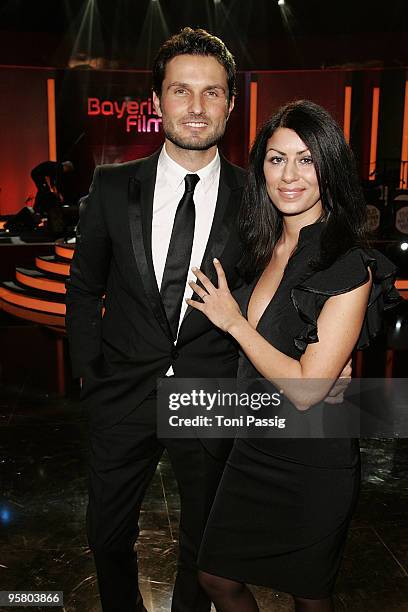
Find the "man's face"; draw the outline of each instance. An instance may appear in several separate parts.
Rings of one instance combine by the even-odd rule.
[[[163,128],[166,138],[175,145],[183,149],[194,150],[207,150],[216,144],[222,137],[225,131],[226,123],[234,105],[233,96],[228,102],[228,92],[227,75],[223,66],[213,56],[187,55],[179,55],[167,62],[160,99],[154,91],[153,100],[156,111],[162,119]]]

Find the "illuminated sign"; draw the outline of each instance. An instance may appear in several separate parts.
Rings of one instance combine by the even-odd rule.
[[[408,234],[408,206],[403,206],[397,210],[395,220],[395,226],[398,231],[404,234]]]
[[[370,232],[374,232],[378,230],[380,226],[381,217],[381,213],[380,209],[376,206],[372,205],[367,205],[367,218],[368,228]]]
[[[157,115],[150,98],[138,101],[134,100],[126,99],[122,101],[114,101],[107,99],[101,99],[97,97],[88,97],[87,112],[88,116],[100,116],[111,117],[119,121],[124,120],[126,132],[136,131],[140,133],[151,132],[159,132],[160,125],[162,121]]]

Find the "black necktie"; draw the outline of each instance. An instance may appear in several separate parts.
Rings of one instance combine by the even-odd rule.
[[[172,230],[165,266],[160,292],[167,317],[175,340],[177,334],[181,309],[190,262],[194,233],[195,220],[194,189],[200,177],[195,174],[186,174],[185,179],[185,192],[178,205]]]

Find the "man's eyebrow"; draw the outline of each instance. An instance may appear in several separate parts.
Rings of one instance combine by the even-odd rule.
[[[222,89],[220,90],[225,91],[225,87],[223,85],[219,84],[216,83],[216,84],[209,85],[205,87],[206,91],[208,89]]]
[[[175,82],[169,83],[168,88],[176,86],[178,87],[182,87],[187,89],[192,86],[192,84],[176,81]],[[225,87],[222,85],[217,83],[215,84],[211,84],[207,85],[203,88],[204,90],[215,89],[220,89],[225,92]]]
[[[177,81],[173,81],[175,82],[169,83],[168,88],[172,87],[173,86],[185,87],[186,88],[190,86],[188,85],[190,84]]]
[[[267,153],[272,150],[283,156],[287,156],[287,154],[272,147],[271,147],[266,151]],[[297,152],[296,155],[301,155],[309,151],[308,147],[307,149]]]

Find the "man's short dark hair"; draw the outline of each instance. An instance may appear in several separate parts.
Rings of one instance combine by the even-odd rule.
[[[236,68],[234,59],[231,53],[221,39],[200,28],[193,29],[189,27],[185,27],[177,34],[173,36],[163,43],[158,52],[154,61],[153,68],[153,90],[160,97],[162,89],[162,85],[165,73],[166,65],[173,58],[180,55],[191,55],[212,56],[223,66],[227,74],[228,90],[228,97],[229,99],[236,94]]]

